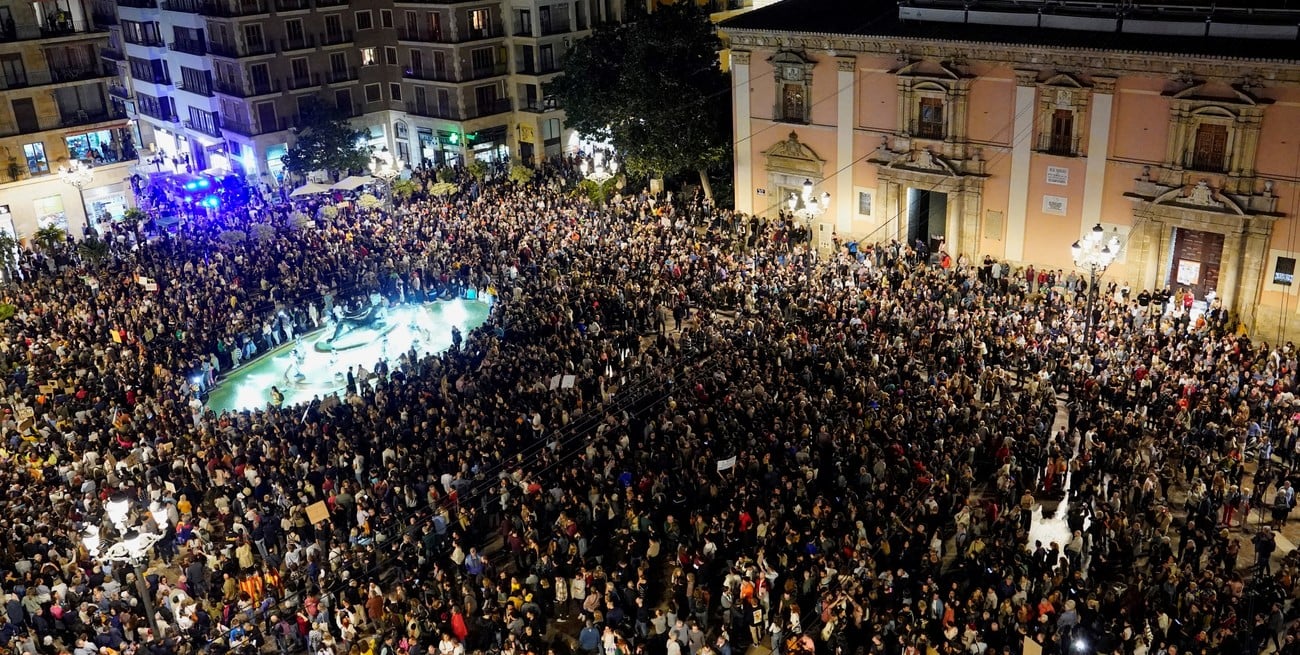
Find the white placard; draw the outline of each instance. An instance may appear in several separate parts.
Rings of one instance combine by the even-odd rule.
[[[1054,185],[1068,185],[1069,181],[1069,169],[1064,167],[1048,166],[1046,174],[1046,183]]]
[[[1178,263],[1176,279],[1178,284],[1187,285],[1194,285],[1199,282],[1201,263],[1196,261],[1180,259]]]
[[[1068,204],[1067,198],[1058,196],[1048,195],[1043,196],[1042,212],[1046,214],[1058,215],[1063,216],[1067,214]]]
[[[716,465],[718,473],[735,467],[737,460],[736,455],[729,458],[718,460]]]

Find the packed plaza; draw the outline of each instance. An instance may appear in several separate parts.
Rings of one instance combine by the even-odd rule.
[[[1213,653],[1300,652],[1290,611],[1299,562],[1274,551],[1295,507],[1294,345],[1252,342],[1219,310],[1192,315],[1169,291],[1133,289],[1118,279],[1087,290],[1087,276],[921,252],[899,242],[855,243],[813,253],[799,221],[732,215],[694,196],[619,195],[603,206],[572,192],[578,167],[563,161],[541,167],[529,183],[475,182],[460,170],[459,192],[438,198],[419,192],[393,209],[333,208],[333,199],[254,194],[251,204],[194,216],[168,231],[147,223],[107,231],[108,256],[92,263],[73,243],[21,250],[1,293],[17,312],[0,326],[4,391],[3,612],[0,639],[11,652],[35,655],[182,655],[189,653],[676,655],[859,653]],[[302,334],[335,329],[334,305],[435,303],[472,294],[492,299],[491,315],[442,354],[398,353],[348,383],[337,402],[284,403],[268,388],[262,409],[219,413],[202,405],[206,388]],[[82,536],[97,525],[112,540],[106,509],[126,498],[135,511],[121,521],[161,535],[138,568],[89,551]],[[1029,535],[1055,506],[1065,539],[1035,543]],[[274,226],[273,236],[239,241],[217,237],[255,222]]]

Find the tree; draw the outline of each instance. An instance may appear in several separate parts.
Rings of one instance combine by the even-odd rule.
[[[61,228],[55,225],[48,225],[37,230],[33,237],[34,241],[47,253],[51,253],[64,243],[67,237],[67,233]]]
[[[660,177],[688,170],[696,171],[707,196],[713,194],[707,173],[713,166],[725,171],[730,147],[730,82],[720,68],[718,55],[721,45],[707,16],[691,3],[676,3],[638,20],[616,26],[600,28],[588,38],[578,41],[565,60],[564,74],[546,87],[564,109],[568,125],[580,132],[609,140],[621,157],[625,168],[632,174]]]
[[[318,106],[306,113],[295,143],[284,156],[283,162],[287,170],[299,176],[305,176],[313,172],[323,170],[334,173],[366,169],[371,159],[371,154],[367,148],[357,145],[366,136],[366,132],[353,129],[346,118],[334,109],[323,106]]]
[[[10,281],[17,262],[17,250],[19,243],[12,233],[5,230],[0,230],[0,276],[6,282]]]
[[[520,164],[516,164],[511,167],[509,177],[510,181],[516,185],[521,186],[527,185],[533,178],[534,174],[534,170],[527,166]]]
[[[106,242],[96,237],[91,236],[83,240],[78,244],[77,249],[81,258],[92,266],[98,267],[102,261],[108,257],[109,251],[109,247]]]

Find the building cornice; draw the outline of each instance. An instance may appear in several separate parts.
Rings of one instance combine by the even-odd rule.
[[[964,59],[968,61],[1001,64],[1013,68],[1047,67],[1083,71],[1096,75],[1167,77],[1194,71],[1198,78],[1230,82],[1252,77],[1267,83],[1300,84],[1300,59],[1272,59],[1049,46],[1009,43],[942,40],[895,36],[849,35],[725,28],[733,48],[795,49],[899,57],[917,57],[940,60]]]

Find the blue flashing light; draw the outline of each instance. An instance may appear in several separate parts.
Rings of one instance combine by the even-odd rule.
[[[199,204],[203,207],[211,209],[217,209],[220,205],[220,200],[214,195],[209,195],[202,199]]]

